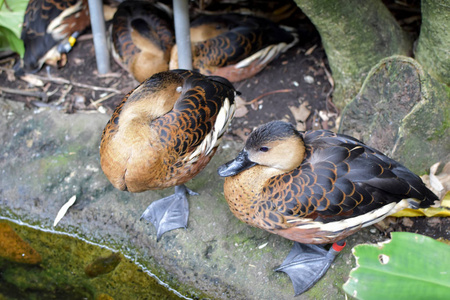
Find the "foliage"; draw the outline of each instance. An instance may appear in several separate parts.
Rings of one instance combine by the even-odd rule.
[[[22,41],[20,38],[22,25],[25,12],[27,5],[29,0],[0,0],[0,50],[5,50],[9,48],[13,51],[19,53],[21,57],[23,57],[24,51],[24,46]]]
[[[417,234],[405,232],[393,232],[391,241],[375,245],[363,244],[354,247],[352,251],[357,260],[357,267],[350,272],[350,277],[343,287],[348,294],[358,299],[447,299],[450,292],[450,246],[428,237]]]

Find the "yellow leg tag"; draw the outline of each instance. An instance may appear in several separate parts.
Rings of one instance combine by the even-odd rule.
[[[72,36],[70,36],[68,40],[69,44],[73,47],[76,41],[76,38]]]

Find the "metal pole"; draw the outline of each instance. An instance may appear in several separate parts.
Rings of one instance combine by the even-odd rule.
[[[178,64],[180,69],[185,69],[192,70],[192,56],[191,49],[190,34],[189,13],[188,0],[173,0],[173,4],[175,32],[176,42],[178,50]]]
[[[91,25],[93,36],[94,45],[97,65],[98,73],[103,74],[110,72],[110,61],[109,52],[107,47],[106,34],[105,23],[104,19],[102,1],[100,0],[88,0],[90,15]]]

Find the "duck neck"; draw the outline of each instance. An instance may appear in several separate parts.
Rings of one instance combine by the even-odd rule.
[[[227,178],[226,183],[229,181],[228,183],[235,185],[237,184],[236,188],[242,191],[246,191],[247,195],[246,199],[252,201],[252,198],[260,193],[263,189],[269,179],[275,176],[285,173],[284,171],[278,169],[257,165],[234,176]]]

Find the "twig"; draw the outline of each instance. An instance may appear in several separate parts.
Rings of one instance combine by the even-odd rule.
[[[269,95],[279,93],[288,93],[294,91],[291,89],[280,89],[282,90],[277,90],[268,92],[260,95],[252,100],[248,102],[245,102],[244,105],[250,105],[258,101],[262,98]]]
[[[91,100],[91,105],[93,105],[96,109],[98,108],[97,105],[98,104],[110,98],[116,94],[112,93],[110,94],[105,96],[95,101],[94,102],[91,98],[90,102]]]
[[[31,96],[35,97],[40,98],[46,102],[48,99],[47,93],[41,92],[25,91],[21,90],[4,87],[0,87],[0,90],[7,93],[13,94],[17,94],[25,96]]]
[[[333,93],[335,84],[334,81],[334,80],[331,74],[325,65],[324,61],[322,60],[320,64],[322,68],[323,68],[331,87],[327,94],[326,99],[326,108],[328,113],[329,111],[329,105],[330,107],[331,105],[335,112],[337,112],[339,111],[332,101],[331,98],[331,94]]]
[[[50,78],[37,75],[30,75],[30,76],[43,81],[48,81],[59,84],[67,84],[79,87],[93,90],[98,91],[104,91],[111,92],[117,94],[123,94],[122,92],[116,89],[104,87],[100,87],[71,81],[63,78],[55,77]]]

